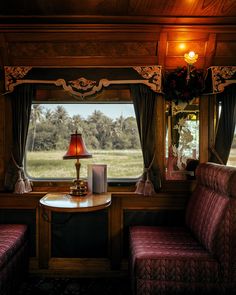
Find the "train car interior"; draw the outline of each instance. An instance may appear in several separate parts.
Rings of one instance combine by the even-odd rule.
[[[9,0],[0,2],[0,295],[36,295],[110,294],[114,295],[203,294],[236,294],[236,54],[236,0],[161,0],[157,1],[145,0],[91,0],[85,1],[63,0]]]

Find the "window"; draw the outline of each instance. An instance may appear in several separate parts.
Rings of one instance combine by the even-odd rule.
[[[166,145],[166,180],[180,180],[191,179],[195,178],[195,170],[199,162],[199,98],[195,98],[188,103],[184,102],[176,103],[173,101],[167,103],[166,108],[166,120],[167,124]]]
[[[80,176],[86,178],[87,176],[87,164],[94,163],[107,165],[108,179],[126,179],[130,180],[140,176],[143,169],[143,162],[138,131],[133,107],[133,103],[109,103],[57,104],[48,104],[42,103],[32,105],[31,117],[27,141],[27,148],[25,162],[25,168],[27,173],[30,178],[39,179],[58,179],[75,178],[75,168],[73,164],[73,160],[63,160],[63,156],[66,152],[69,144],[71,134],[77,131],[82,134],[87,150],[94,156],[90,159],[81,159],[81,167]]]
[[[228,166],[235,166],[236,168],[236,129],[235,127],[235,131],[233,140],[229,156],[227,163]]]
[[[234,137],[233,139],[231,147],[229,156],[228,160],[226,164],[228,166],[236,166],[236,127],[235,129]],[[219,102],[218,111],[218,118],[220,118],[222,106],[221,107],[221,102]]]

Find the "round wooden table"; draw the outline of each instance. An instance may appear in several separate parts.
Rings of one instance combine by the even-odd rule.
[[[87,212],[101,210],[111,205],[111,193],[93,194],[89,194],[83,197],[73,196],[63,193],[47,193],[44,197],[40,199],[40,205],[47,209],[51,211],[64,212]]]

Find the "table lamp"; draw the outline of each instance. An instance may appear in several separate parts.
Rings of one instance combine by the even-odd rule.
[[[88,186],[86,181],[80,179],[80,168],[81,164],[78,159],[85,158],[91,158],[92,156],[86,149],[86,147],[81,134],[76,132],[77,133],[71,135],[70,143],[68,149],[67,153],[63,156],[63,159],[67,160],[68,159],[77,159],[77,162],[75,163],[77,178],[72,182],[74,182],[74,186],[70,187],[70,195],[73,196],[83,196],[87,195],[88,191]]]

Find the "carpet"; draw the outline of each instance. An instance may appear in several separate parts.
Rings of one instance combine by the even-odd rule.
[[[44,278],[36,277],[32,277],[27,279],[27,281],[23,282],[16,295],[28,295],[32,294],[37,295],[92,295],[96,294],[109,295],[131,295],[130,285],[130,281],[126,278],[62,278],[49,278],[51,277]]]

